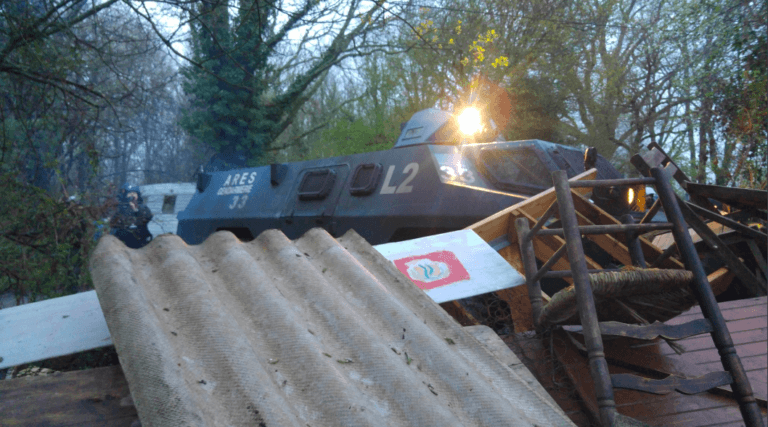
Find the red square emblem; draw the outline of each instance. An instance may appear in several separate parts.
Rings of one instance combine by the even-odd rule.
[[[428,290],[470,278],[469,274],[453,252],[449,251],[439,251],[421,255],[408,257],[400,259],[394,261],[395,266],[415,283],[421,290]]]

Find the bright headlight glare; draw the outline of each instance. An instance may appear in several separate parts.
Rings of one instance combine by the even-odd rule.
[[[627,200],[630,205],[633,203],[635,195],[634,189],[630,188],[629,187],[628,193]]]
[[[461,132],[466,135],[471,135],[476,133],[481,130],[481,117],[479,111],[476,109],[471,107],[464,110],[458,117],[459,127]]]

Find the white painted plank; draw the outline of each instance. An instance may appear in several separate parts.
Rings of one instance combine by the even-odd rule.
[[[439,303],[478,295],[525,284],[525,278],[507,262],[489,245],[472,230],[460,230],[452,232],[405,241],[374,246],[383,256],[391,261],[418,286],[423,289],[435,301]]]
[[[112,345],[112,340],[95,291],[89,291],[77,294],[0,310],[0,369],[18,365]]]

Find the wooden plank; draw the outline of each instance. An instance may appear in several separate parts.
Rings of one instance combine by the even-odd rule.
[[[638,348],[632,348],[632,340],[622,338],[611,342],[605,349],[606,357],[610,362],[617,362],[623,366],[630,367],[640,372],[650,372],[662,376],[671,374],[691,378],[698,377],[710,372],[722,371],[723,367],[720,362],[704,365],[692,363],[688,361],[685,354],[678,356],[665,343],[658,341],[655,345]],[[765,381],[765,367],[761,370],[750,370],[745,364],[745,369],[748,373],[755,395],[764,406],[766,403],[767,395]],[[730,386],[720,387],[730,393]]]
[[[720,357],[717,351],[712,343],[712,348],[705,350],[687,352],[684,354],[686,362],[698,364],[702,364],[719,361]],[[766,353],[766,342],[759,342],[750,344],[736,345],[735,348],[737,353],[740,358],[744,358],[754,356],[761,356],[765,357]]]
[[[744,427],[744,423],[742,419],[741,421],[729,422],[731,423],[714,424],[707,427]],[[768,418],[764,417],[763,418],[763,425],[768,425]]]
[[[81,371],[75,371],[40,377],[24,377],[0,382],[0,413],[2,417],[0,424],[10,426],[40,426],[129,427],[139,419],[132,401],[126,380],[119,365]]]
[[[764,375],[768,368],[768,357],[761,355],[754,356],[741,358],[742,364],[744,368],[747,372],[756,371],[763,371],[759,373]],[[722,364],[718,359],[718,361],[700,364],[701,369],[708,371],[723,370]]]
[[[691,417],[701,424],[701,419],[696,415],[697,411],[705,410],[710,407],[707,417],[718,422],[727,422],[738,419],[732,416],[730,409],[735,407],[739,418],[741,419],[737,404],[733,400],[726,397],[705,393],[692,396],[682,396],[675,393],[659,396],[628,390],[615,389],[614,395],[618,411],[623,414],[653,425],[700,425],[700,424],[686,424]],[[593,385],[586,359],[571,343],[569,338],[561,331],[556,331],[553,343],[557,357],[563,364],[569,377],[574,383],[588,410],[596,416],[598,407],[595,397]],[[609,368],[611,373],[636,373],[628,369],[611,364]]]
[[[753,319],[765,318],[768,310],[765,306],[754,305],[739,309],[738,308],[724,309],[720,311],[726,321]],[[700,311],[696,312],[686,312],[670,320],[676,323],[683,323],[696,318],[703,318],[703,314]],[[754,326],[759,328],[759,325]]]
[[[714,350],[714,345],[711,336],[707,334],[676,341],[687,351],[691,353],[704,350]],[[766,328],[758,329],[730,334],[735,345],[746,345],[758,342],[766,342]],[[670,348],[663,349],[661,354],[677,354]]]
[[[618,404],[619,410],[625,415],[636,418],[642,418],[646,420],[652,420],[664,416],[678,417],[683,413],[703,410],[733,407],[736,404],[729,398],[710,394],[693,396],[680,395],[675,393],[671,395],[665,395],[653,400],[649,399],[625,404]],[[623,396],[617,395],[617,400],[622,401],[624,400]],[[649,411],[651,404],[653,409]]]
[[[538,260],[543,261],[548,260],[560,247],[565,244],[565,240],[561,236],[547,235],[537,235],[533,240],[534,250]],[[552,267],[552,271],[570,270],[570,264],[567,259],[566,255],[557,261]],[[535,217],[526,211],[521,209],[519,212],[520,216],[529,219],[529,224],[532,228],[536,221]],[[602,267],[588,256],[584,256],[589,269],[602,269]],[[571,285],[573,281],[571,277],[563,279]]]
[[[81,293],[0,310],[0,369],[66,355],[112,345],[111,337],[95,291]]]
[[[556,199],[554,187],[507,208],[466,228],[472,230],[487,242],[505,236],[511,244],[498,252],[514,268],[520,272],[524,272],[517,242],[517,236],[514,224],[515,219],[522,216],[535,217],[542,215]],[[533,326],[530,303],[525,286],[499,291],[495,294],[509,305],[516,333],[533,330]],[[597,172],[595,168],[571,178],[570,181],[595,179]],[[550,246],[541,246],[540,242],[534,242],[535,247],[537,243],[545,252],[550,253]],[[584,194],[588,194],[591,190],[587,188],[577,189]],[[569,269],[560,264],[559,269]],[[546,301],[549,297],[542,293]],[[551,239],[546,240],[551,243]]]
[[[676,196],[677,202],[688,225],[698,233],[711,249],[716,250],[726,264],[741,280],[744,285],[755,295],[765,296],[768,292],[768,288],[766,283],[756,278],[739,259],[695,213],[681,200],[679,196]],[[649,168],[643,159],[638,156],[633,156],[631,161],[644,176],[649,176]],[[703,207],[712,209],[706,197],[701,201],[692,198],[693,201]]]
[[[721,311],[724,311],[734,309],[739,309],[758,305],[761,306],[765,306],[768,302],[768,297],[754,297],[752,298],[744,299],[724,302],[718,303]],[[690,315],[697,313],[701,314],[701,310],[699,306],[694,306],[688,311],[680,315],[683,316]],[[674,319],[669,320],[673,321]]]
[[[592,222],[598,225],[621,225],[621,222],[585,198],[577,194],[573,194],[574,205],[577,211],[581,213]],[[663,248],[658,247],[642,236],[637,239],[640,241],[641,247],[646,260],[649,264],[658,258],[663,252]],[[673,258],[669,258],[661,264],[660,268],[677,269],[684,269],[684,265],[679,261]],[[625,239],[623,235],[617,235],[615,238],[624,245]]]
[[[526,288],[521,286],[496,293],[499,297],[509,304],[516,333],[534,330],[530,301]],[[534,250],[538,259],[544,261],[550,258],[565,241],[560,236],[550,236],[540,235],[533,239]],[[499,253],[520,271],[524,271],[518,245],[513,243]],[[564,256],[552,266],[552,271],[570,270],[570,264]],[[519,209],[514,214],[516,218],[521,217],[527,218],[531,227],[537,220],[525,210]],[[586,257],[588,268],[595,269],[603,268],[590,258]],[[545,304],[549,301],[549,296],[542,292]],[[573,283],[572,278],[563,278],[569,284]]]
[[[501,290],[496,292],[497,296],[508,304],[515,332],[521,332],[533,330],[532,310],[528,294],[528,290],[526,286],[520,286]],[[518,245],[514,244],[501,249],[499,253],[510,265],[518,271],[524,271]]]
[[[710,185],[694,183],[690,181],[686,183],[686,191],[693,195],[694,194],[699,196],[712,198],[726,203],[730,205],[744,207],[752,207],[760,209],[764,209],[768,203],[768,193],[764,190],[748,189]]]
[[[624,366],[632,367],[641,370],[652,371],[661,377],[672,374],[689,378],[697,377],[712,371],[705,370],[698,365],[694,364],[686,363],[678,357],[667,357],[668,352],[664,351],[670,347],[664,342],[657,339],[653,345],[636,348],[633,345],[638,341],[633,339],[619,338],[621,339],[611,340],[605,347],[606,358],[611,361],[618,362]],[[722,370],[722,366],[716,370]]]
[[[526,285],[501,290],[496,292],[497,296],[508,304],[513,322],[515,332],[518,333],[533,330],[532,310]],[[518,271],[523,271],[522,259],[520,255],[518,245],[514,244],[501,249],[498,253]],[[542,292],[542,297],[545,304],[549,301],[549,297],[546,293]]]
[[[633,265],[627,246],[623,243],[617,240],[614,236],[607,234],[590,234],[585,237],[595,243],[620,263],[624,265]],[[580,226],[583,225],[597,225],[590,220],[581,213],[576,211],[577,220]]]
[[[760,251],[755,241],[753,240],[748,240],[747,244],[756,262],[763,273],[764,277],[768,278],[768,266],[766,263],[766,259]],[[764,242],[768,239],[763,239]]]
[[[639,341],[625,338],[604,340],[606,356],[610,363],[609,368],[612,373],[631,372],[630,368],[654,378],[660,378],[670,373],[692,377],[708,372],[723,370],[719,356],[710,337],[705,335],[678,341],[687,348],[698,349],[678,356],[664,343],[658,341],[650,345],[643,344]],[[653,425],[679,425],[694,426],[741,421],[741,415],[728,387],[723,390],[691,396],[672,394],[654,398],[644,398],[629,390],[615,390],[615,396],[619,412]],[[741,301],[734,301],[720,304],[722,311],[733,319],[727,323],[759,404],[764,414],[768,392],[766,382],[767,348],[765,296]],[[585,356],[575,349],[569,338],[559,331],[554,340],[556,354],[566,367],[569,376],[579,385],[577,389],[585,400],[585,405],[593,411],[597,410],[594,394],[591,378]],[[703,317],[698,308],[668,322],[677,324]],[[735,333],[735,326],[743,331]],[[754,316],[747,319],[739,317]]]
[[[765,307],[768,302],[768,297],[763,296],[761,297],[756,297],[745,299],[723,302],[717,305],[723,310],[738,309],[746,307],[757,306],[761,306]],[[700,307],[696,307],[700,311]]]
[[[742,421],[743,426],[742,417],[738,405],[724,407],[703,409],[704,410],[694,410],[651,418],[648,420],[652,425],[682,427],[708,427],[714,425],[725,423]]]
[[[519,216],[514,212],[520,209],[525,209],[530,215],[542,215],[556,198],[554,187],[520,202],[465,228],[474,230],[477,234],[487,242],[489,242],[499,237],[509,234],[510,227],[514,229],[514,219]],[[591,180],[596,178],[597,174],[597,170],[593,168],[578,175],[568,180],[570,181],[583,180]],[[591,189],[586,188],[578,190],[583,194],[588,194]],[[517,241],[516,233],[512,233],[513,240],[509,241],[513,243]]]
[[[728,289],[735,276],[727,267],[723,267],[708,275],[708,280],[713,291],[716,296]]]
[[[713,222],[706,223],[708,228],[720,238],[724,239],[732,234],[736,233],[736,231],[719,223]],[[653,237],[652,243],[661,249],[665,249],[674,243],[674,238],[671,232],[664,232]],[[710,250],[702,240],[701,236],[693,229],[689,228],[688,231],[693,243],[694,243],[699,251]]]
[[[739,232],[749,237],[764,240],[762,241],[768,240],[768,236],[764,233],[723,216],[698,206],[689,202],[686,202],[687,206],[700,216],[707,219],[714,221],[724,226]]]
[[[643,176],[650,176],[650,168],[663,166],[669,176],[670,174],[685,190],[687,182],[691,181],[685,174],[658,144],[653,142],[648,145],[649,152],[642,155],[637,154],[631,157],[630,161]],[[715,210],[707,198],[692,194],[690,199],[701,206],[711,210]]]
[[[756,278],[727,245],[726,246],[708,226],[683,202],[676,195],[677,203],[679,204],[684,217],[689,226],[698,233],[711,249],[715,250],[728,267],[731,269],[747,288],[751,291],[753,295],[764,296],[768,293],[768,288],[766,283]]]

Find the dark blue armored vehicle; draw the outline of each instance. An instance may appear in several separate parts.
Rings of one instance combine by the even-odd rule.
[[[215,231],[228,229],[242,240],[250,240],[266,229],[277,228],[293,240],[313,227],[324,227],[331,235],[339,236],[352,228],[372,244],[403,240],[460,229],[551,187],[551,170],[565,170],[570,177],[584,171],[585,154],[574,148],[536,140],[505,142],[474,143],[472,132],[460,129],[460,120],[450,113],[429,108],[417,113],[405,124],[395,145],[391,150],[293,163],[198,174],[197,192],[185,210],[179,213],[177,234],[190,244],[199,244]],[[602,156],[590,159],[598,170],[598,180],[622,177]],[[626,203],[626,191],[615,191],[615,200],[606,200],[607,207]]]

